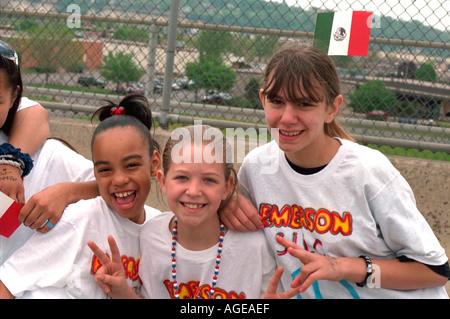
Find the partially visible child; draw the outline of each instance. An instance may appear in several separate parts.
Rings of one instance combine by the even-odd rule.
[[[34,228],[44,233],[59,220],[62,212],[68,203],[75,202],[80,199],[95,197],[98,192],[96,183],[92,183],[93,175],[92,162],[83,157],[56,140],[47,140],[49,128],[47,113],[39,104],[26,98],[22,97],[23,86],[17,53],[8,43],[0,41],[0,190],[24,205],[18,220],[24,223],[8,238],[0,236],[0,265],[34,233]]]
[[[163,213],[150,221],[141,230],[140,246],[142,251],[142,257],[140,265],[140,275],[143,285],[142,295],[146,298],[202,298],[206,299],[247,298],[262,298],[275,271],[276,265],[262,232],[239,233],[226,229],[219,219],[218,210],[226,204],[235,191],[236,185],[236,178],[233,164],[226,155],[231,153],[225,138],[220,131],[211,127],[197,125],[174,130],[163,151],[163,170],[158,171],[158,180],[172,212]],[[136,296],[125,283],[123,274],[114,275],[114,262],[109,262],[97,277],[100,286],[114,298],[131,298]],[[101,260],[109,261],[93,243],[89,245]],[[277,291],[274,287],[272,293]]]
[[[17,52],[7,43],[0,40],[0,174],[0,190],[7,195],[21,204],[25,204],[23,180],[22,177],[26,176],[32,167],[32,163],[21,162],[22,158],[18,158],[11,159],[10,151],[19,148],[23,156],[32,156],[45,141],[49,134],[48,112],[38,103],[22,96],[23,87]]]
[[[102,298],[107,297],[95,283],[94,274],[101,265],[86,246],[87,241],[93,239],[109,254],[106,237],[111,234],[117,239],[122,250],[121,263],[130,285],[138,291],[140,287],[138,268],[140,256],[139,243],[139,233],[143,224],[161,212],[145,205],[151,186],[151,176],[155,174],[160,165],[160,157],[155,143],[150,135],[152,120],[148,102],[142,95],[131,95],[124,98],[119,105],[109,104],[99,110],[100,123],[94,133],[91,144],[95,175],[101,197],[85,200],[69,206],[52,231],[46,234],[36,233],[4,263],[0,270],[0,298]]]

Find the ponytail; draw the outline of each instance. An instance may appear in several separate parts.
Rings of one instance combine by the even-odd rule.
[[[91,149],[94,140],[99,133],[115,127],[125,127],[129,126],[134,127],[140,132],[144,139],[148,141],[150,150],[150,157],[152,157],[154,150],[160,151],[159,144],[151,137],[150,132],[153,125],[153,119],[149,103],[146,97],[140,94],[129,94],[117,104],[108,100],[105,101],[107,104],[99,108],[92,116],[91,121],[98,116],[100,123],[94,131],[91,143]]]

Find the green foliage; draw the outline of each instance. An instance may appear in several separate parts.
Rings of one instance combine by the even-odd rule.
[[[389,90],[384,87],[384,82],[379,80],[370,80],[355,88],[349,95],[350,103],[349,105],[355,112],[364,113],[374,110],[388,111],[396,106],[396,97],[394,92]]]
[[[201,30],[199,34],[194,41],[195,45],[200,52],[209,56],[220,56],[220,53],[228,51],[232,42],[232,35],[228,32],[219,31],[213,30],[214,31],[205,30]]]
[[[259,57],[269,57],[273,55],[274,50],[277,46],[277,45],[279,38],[278,36],[270,35],[255,35],[254,40],[253,38],[254,44],[250,50],[253,55]]]
[[[35,20],[31,19],[27,19],[25,20],[21,20],[17,23],[15,23],[14,29],[18,31],[27,31],[37,27],[38,25],[38,24]]]
[[[436,82],[437,78],[437,74],[433,65],[429,63],[423,63],[416,71],[413,77],[417,80]]]
[[[385,145],[380,146],[373,144],[368,144],[367,146],[373,149],[378,150],[384,154],[389,155],[393,155],[407,157],[427,159],[431,160],[450,161],[450,154],[445,152],[433,152],[429,150],[420,150],[415,148],[409,149],[398,147],[392,147]]]
[[[198,87],[210,90],[214,89],[220,91],[229,91],[233,87],[236,77],[235,71],[230,67],[225,65],[221,60],[220,56],[214,55],[202,55],[200,58],[198,63],[187,63],[186,68],[186,74],[188,78],[196,80]]]
[[[114,32],[113,38],[119,40],[133,41],[140,42],[145,42],[147,43],[149,39],[149,33],[148,29],[136,27],[135,25],[120,25]]]
[[[104,62],[103,66],[100,71],[100,74],[106,79],[112,81],[117,84],[125,82],[134,82],[139,81],[141,77],[145,74],[145,71],[141,68],[132,60],[133,56],[132,54],[126,54],[122,52],[113,53],[109,52],[107,56],[104,58]]]
[[[259,81],[255,78],[251,78],[250,80],[245,87],[245,97],[247,101],[246,107],[257,109],[261,107],[261,102],[259,96],[260,85]]]

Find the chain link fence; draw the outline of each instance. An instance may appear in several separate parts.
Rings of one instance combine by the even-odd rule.
[[[196,117],[220,127],[262,127],[265,121],[258,94],[265,65],[274,51],[283,44],[291,42],[312,44],[317,13],[328,11],[363,10],[374,11],[368,57],[333,57],[340,74],[344,104],[341,110],[343,125],[360,142],[397,148],[413,148],[450,154],[450,17],[450,2],[446,0],[417,1],[412,2],[386,1],[305,1],[217,0],[140,0],[110,1],[0,0],[0,38],[12,44],[20,55],[26,94],[57,114],[90,113],[104,98],[118,100],[129,92],[144,93],[152,103],[154,112],[163,127],[172,122],[192,123]]]

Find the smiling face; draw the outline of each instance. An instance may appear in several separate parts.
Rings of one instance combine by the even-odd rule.
[[[284,92],[269,96],[264,94],[262,88],[260,91],[260,96],[265,112],[266,121],[269,129],[278,129],[278,144],[280,149],[284,151],[289,160],[298,165],[305,167],[313,167],[327,164],[330,159],[328,155],[331,144],[335,145],[334,140],[325,134],[324,128],[326,123],[331,123],[334,119],[339,110],[342,100],[342,96],[337,96],[331,105],[327,105],[325,101],[315,101],[309,97],[304,91],[300,91],[300,84],[296,96],[302,97],[292,102]],[[308,157],[310,161],[304,160]]]
[[[124,127],[117,127],[106,130],[98,134],[93,143],[93,150],[94,172],[97,181],[100,194],[107,204],[123,218],[127,218],[136,223],[140,224],[144,222],[145,218],[144,205],[149,193],[151,186],[151,176],[160,165],[160,157],[156,150],[151,159],[149,153],[149,147],[138,130],[129,126]]]
[[[200,226],[206,227],[211,223],[217,222],[218,218],[218,210],[221,202],[227,198],[231,191],[233,183],[233,176],[226,181],[224,163],[209,163],[194,161],[194,156],[192,150],[197,150],[197,148],[191,147],[185,147],[182,152],[190,152],[191,161],[178,163],[172,162],[165,175],[162,171],[158,171],[158,179],[162,190],[166,196],[168,205],[178,219],[180,223],[194,227]],[[203,146],[202,151],[203,154],[205,145]]]

